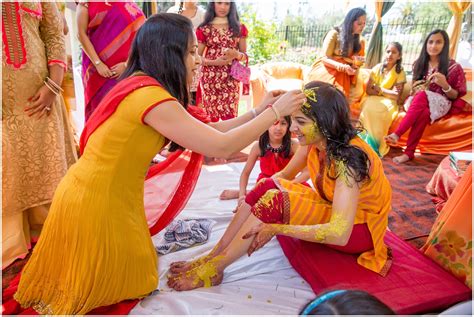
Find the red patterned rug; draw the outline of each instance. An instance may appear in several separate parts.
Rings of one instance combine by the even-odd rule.
[[[383,163],[385,172],[392,186],[392,211],[389,217],[389,228],[396,234],[403,239],[408,241],[416,247],[421,247],[425,241],[437,216],[435,205],[431,200],[432,196],[426,192],[425,188],[433,175],[440,162],[446,156],[440,155],[434,155],[426,154],[418,156],[413,160],[401,165],[393,163],[392,158],[402,153],[401,149],[396,148],[392,148],[388,155],[383,158]]]

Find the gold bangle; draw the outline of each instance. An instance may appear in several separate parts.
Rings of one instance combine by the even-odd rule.
[[[54,81],[50,78],[48,77],[46,77],[46,81],[54,87],[59,91],[64,92],[64,90]]]
[[[266,107],[268,108],[271,108],[273,111],[276,117],[276,121],[280,120],[280,114],[278,110],[274,107],[272,106],[274,105],[270,104]]]
[[[58,91],[53,87],[45,80],[44,83],[46,87],[56,95],[59,95],[59,91]]]

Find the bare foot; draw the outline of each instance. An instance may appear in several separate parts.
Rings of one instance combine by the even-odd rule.
[[[214,158],[214,162],[218,164],[226,164],[227,162],[227,160],[223,158]]]
[[[201,257],[193,261],[180,261],[171,263],[169,270],[172,275],[182,274],[202,265],[212,258],[212,256],[211,255],[207,255],[203,257]]]
[[[168,280],[168,286],[178,291],[183,291],[190,290],[202,287],[209,287],[218,285],[222,283],[223,277],[223,272],[217,268],[213,260],[208,262],[189,271],[188,272],[173,276],[170,276]]]
[[[225,190],[220,194],[219,199],[224,200],[236,199],[239,198],[239,190]]]
[[[402,154],[402,155],[394,157],[393,160],[394,163],[398,164],[402,164],[410,160],[411,160],[409,156],[405,154]]]
[[[384,137],[384,139],[387,143],[389,145],[397,145],[400,137],[396,134],[395,133],[391,133],[390,135]]]

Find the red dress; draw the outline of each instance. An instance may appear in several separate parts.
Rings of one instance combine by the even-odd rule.
[[[200,82],[200,87],[202,95],[202,103],[204,108],[210,116],[212,122],[231,119],[236,117],[238,108],[239,98],[240,82],[230,76],[230,65],[222,66],[202,66],[202,74]],[[239,49],[239,42],[240,38],[233,37],[231,29],[218,29],[209,24],[197,29],[196,33],[198,41],[206,45],[206,49],[204,57],[207,59],[214,60],[223,56],[223,50],[228,48]],[[245,26],[241,23],[241,37],[247,37],[248,31]]]
[[[263,178],[269,178],[278,172],[282,170],[288,164],[292,157],[290,154],[286,159],[283,155],[283,153],[274,153],[270,150],[267,150],[264,156],[260,158],[260,166],[261,172],[257,178],[257,182]]]

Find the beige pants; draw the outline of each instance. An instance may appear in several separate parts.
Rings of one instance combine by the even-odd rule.
[[[19,258],[24,258],[31,247],[31,238],[38,238],[49,210],[50,204],[45,204],[27,209],[22,212],[10,215],[2,215],[2,270]]]

